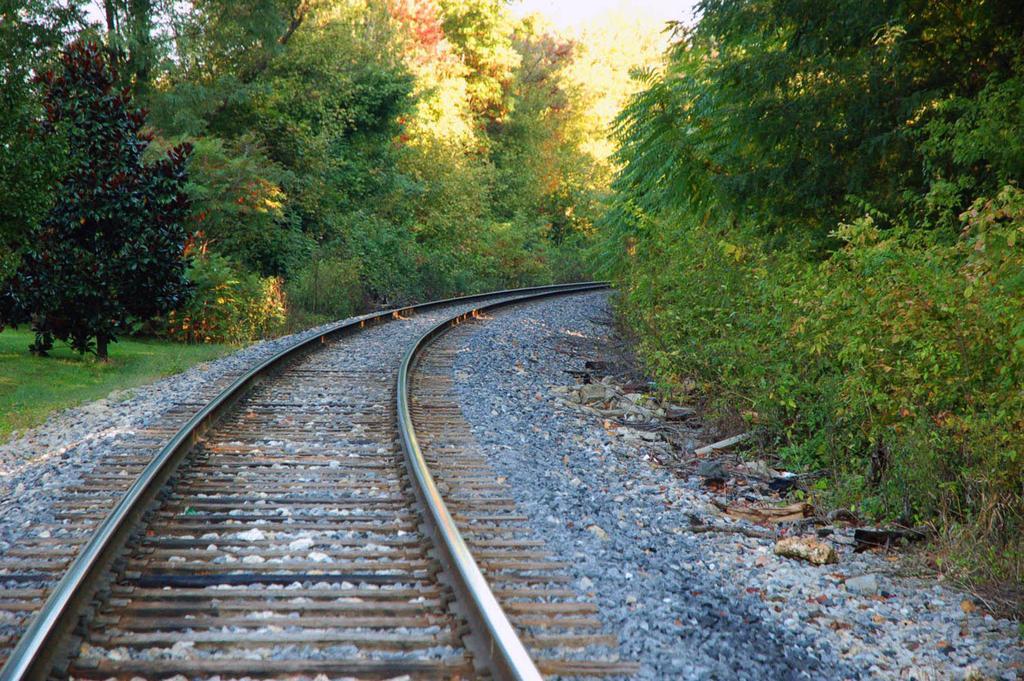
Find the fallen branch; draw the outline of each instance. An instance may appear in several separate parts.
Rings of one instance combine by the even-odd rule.
[[[874,548],[889,548],[896,545],[902,541],[917,541],[925,539],[930,535],[926,528],[914,528],[894,527],[892,528],[857,528],[854,532],[854,538],[858,551]]]
[[[741,526],[695,524],[689,526],[689,530],[694,533],[728,533],[741,534],[747,537],[765,539],[775,539],[776,535],[774,533],[752,529]]]
[[[808,517],[813,511],[813,507],[805,502],[798,502],[785,506],[753,506],[736,504],[728,505],[713,499],[710,503],[729,516],[758,523],[772,523],[802,521]]]
[[[705,455],[720,449],[725,449],[730,447],[751,437],[752,432],[746,432],[696,449],[694,453],[699,456]]]

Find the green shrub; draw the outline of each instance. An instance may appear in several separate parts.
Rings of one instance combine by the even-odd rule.
[[[551,280],[551,264],[549,258],[549,243],[544,237],[542,226],[519,219],[514,221],[491,223],[480,236],[476,249],[477,280],[489,289],[527,286]]]
[[[360,263],[357,259],[334,256],[321,257],[317,254],[289,280],[286,288],[289,304],[318,317],[338,319],[353,315],[363,307],[363,294],[360,282]]]
[[[241,267],[265,275],[278,275],[288,271],[305,243],[296,221],[285,211],[288,198],[281,186],[289,179],[289,174],[269,159],[255,141],[247,137],[231,142],[212,137],[202,137],[195,140],[195,150],[190,163],[190,181],[187,188],[193,207],[193,222],[210,247]]]
[[[625,314],[641,334],[641,352],[666,388],[696,382],[718,412],[740,414],[762,428],[764,444],[778,450],[790,466],[825,468],[830,474],[829,496],[834,503],[857,506],[869,516],[912,523],[937,521],[967,549],[982,541],[992,548],[992,560],[972,565],[999,579],[1020,579],[1024,571],[1021,533],[1024,528],[1024,310],[1024,191],[1007,186],[995,199],[977,201],[963,217],[962,237],[953,243],[940,243],[912,230],[880,230],[870,217],[857,220],[835,231],[842,246],[820,264],[802,248],[769,249],[760,237],[731,230],[728,238],[701,224],[669,225],[657,221],[626,245],[629,253],[619,273]]]
[[[163,333],[174,340],[197,343],[244,343],[271,336],[281,331],[285,322],[285,298],[280,278],[264,277],[251,273],[238,271],[228,260],[217,254],[204,252],[194,259],[187,274],[196,292],[188,304],[167,316]]]
[[[422,270],[429,265],[430,259],[417,244],[411,233],[380,217],[359,212],[344,225],[347,233],[346,244],[361,264],[362,283],[367,297],[384,305],[409,301],[419,296],[430,297],[431,291],[425,289],[422,279]]]

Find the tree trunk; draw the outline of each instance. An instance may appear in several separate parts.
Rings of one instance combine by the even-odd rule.
[[[108,34],[114,34],[117,28],[116,23],[116,12],[113,0],[105,0],[104,5],[106,26]]]
[[[136,92],[145,92],[150,83],[155,59],[152,37],[152,0],[130,0],[129,4],[130,22],[128,41],[130,49],[129,69],[134,76]]]
[[[97,337],[97,357],[101,360],[106,361],[108,358],[108,337],[104,334],[99,334]]]
[[[316,254],[313,261],[313,302],[312,306],[314,314],[319,312],[319,258]]]

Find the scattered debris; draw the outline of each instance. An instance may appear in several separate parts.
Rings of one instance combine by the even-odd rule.
[[[696,449],[694,453],[698,456],[705,456],[716,450],[727,449],[745,440],[749,439],[753,434],[749,432],[745,432],[734,436]]]
[[[697,470],[697,474],[707,482],[723,482],[728,478],[723,462],[716,460],[707,460],[700,463]]]
[[[838,557],[832,546],[812,537],[789,537],[779,540],[776,544],[774,550],[775,554],[785,557],[804,560],[816,565],[822,565],[834,563],[838,563]]]
[[[682,421],[690,418],[696,416],[696,410],[686,407],[675,405],[664,405],[665,415],[665,419],[669,421]]]
[[[808,534],[807,538],[786,539],[776,545],[776,553],[820,564],[838,561],[834,548],[819,539],[824,537],[841,544],[854,543],[859,550],[897,544],[901,541],[918,538],[915,530],[857,530],[855,541],[846,536],[834,536],[836,522],[856,527],[861,521],[852,513],[841,508],[825,516],[816,516],[812,505],[804,501],[779,506],[769,501],[782,498],[795,489],[802,489],[807,481],[821,475],[821,471],[798,474],[776,469],[766,460],[744,461],[728,449],[753,437],[752,430],[699,447],[695,444],[706,440],[695,408],[672,403],[649,392],[651,384],[611,376],[612,367],[605,361],[586,361],[584,371],[572,371],[579,382],[573,386],[550,386],[561,404],[597,416],[606,432],[637,448],[646,459],[672,468],[678,477],[687,477],[696,473],[706,488],[727,498],[710,503],[727,517],[767,526],[787,523],[791,534]],[[776,539],[775,532],[724,524],[706,524],[696,517],[689,528],[694,533],[733,533],[761,539]],[[604,528],[592,524],[586,529],[601,541],[608,541]]]
[[[743,472],[746,476],[762,480],[773,480],[780,475],[774,470],[763,460],[758,459],[756,460],[744,462],[741,467]]]
[[[573,386],[549,385],[550,391],[557,396],[556,401],[563,405],[598,417],[607,433],[623,440],[641,450],[646,459],[671,468],[678,477],[686,477],[694,461],[692,453],[704,430],[693,408],[674,404],[654,394],[654,386],[648,381],[631,380],[627,377],[614,378],[608,375],[598,375],[592,372],[597,369],[607,370],[602,363],[588,363],[586,371],[569,371],[580,381]]]
[[[743,519],[762,524],[768,523],[789,522],[811,517],[813,513],[813,507],[805,502],[798,502],[784,506],[780,506],[737,504],[727,505],[713,500],[711,503],[731,517]]]
[[[771,491],[783,496],[799,485],[800,477],[788,472],[786,472],[775,477],[768,483],[768,487]]]
[[[740,534],[751,538],[770,539],[774,539],[776,535],[770,532],[757,530],[739,525],[727,525],[693,524],[689,526],[689,530],[694,533],[731,533]]]
[[[607,401],[609,398],[609,390],[604,384],[599,383],[582,384],[578,391],[578,396],[581,403],[588,404]]]
[[[854,532],[855,551],[862,551],[877,548],[891,548],[902,545],[904,542],[923,540],[929,535],[925,529],[899,528],[858,528]]]

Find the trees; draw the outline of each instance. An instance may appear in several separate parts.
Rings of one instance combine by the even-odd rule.
[[[77,3],[47,2],[40,0],[4,1],[0,8],[0,54],[4,55],[0,70],[0,191],[0,280],[15,266],[19,249],[32,228],[46,212],[51,201],[50,186],[60,172],[65,154],[59,139],[35,134],[36,120],[41,112],[39,97],[40,86],[33,77],[46,66],[54,51],[60,46],[63,33],[79,19]]]
[[[833,223],[863,214],[865,205],[896,223],[932,216],[938,196],[926,197],[937,182],[948,196],[952,187],[980,186],[989,192],[997,190],[997,172],[989,172],[989,165],[1016,167],[991,151],[1012,142],[1023,127],[1019,114],[988,128],[1006,124],[1001,143],[990,133],[984,160],[947,139],[956,127],[966,135],[969,122],[957,122],[966,105],[984,90],[1003,101],[1019,96],[1019,87],[1000,89],[998,85],[1021,77],[1024,19],[1013,3],[862,2],[843,0],[823,12],[819,3],[804,1],[735,2],[707,0],[701,4],[702,19],[695,28],[680,30],[663,72],[652,76],[644,93],[627,108],[620,124],[626,169],[619,182],[633,185],[632,195],[656,194],[666,202],[701,209],[713,202],[717,213],[740,223],[761,225],[762,231],[801,232],[828,245]],[[942,227],[955,230],[957,213],[970,205],[972,197],[957,191],[955,197],[941,202],[947,217]]]
[[[146,91],[154,77],[161,54],[162,36],[156,34],[155,28],[162,17],[157,16],[157,3],[152,0],[102,0],[102,6],[106,32],[106,45],[110,52],[111,58],[117,61],[119,74],[123,77],[124,83],[138,93]]]
[[[59,338],[80,352],[94,351],[100,358],[107,358],[108,345],[136,322],[167,312],[182,304],[188,293],[183,252],[189,203],[183,191],[189,145],[172,148],[163,159],[148,164],[142,159],[151,139],[141,131],[145,114],[132,108],[128,96],[113,89],[117,77],[104,49],[95,43],[75,42],[63,53],[61,74],[44,73],[46,115],[41,134],[64,139],[69,153],[68,167],[58,189],[55,204],[28,239],[18,268],[5,284],[0,299],[0,322],[13,325],[30,321],[37,337],[31,351],[44,355]]]
[[[377,304],[550,279],[559,260],[559,276],[580,276],[582,259],[574,256],[577,242],[590,228],[608,178],[608,164],[583,147],[602,135],[605,118],[586,116],[593,91],[617,101],[603,82],[587,89],[569,73],[578,53],[564,38],[535,22],[515,19],[505,3],[494,0],[200,0],[181,3],[146,0],[102,0],[85,16],[52,23],[45,12],[59,5],[75,8],[82,0],[13,0],[34,23],[0,21],[0,42],[21,45],[14,84],[14,116],[0,121],[0,183],[5,191],[0,221],[19,255],[0,263],[0,281],[20,257],[40,257],[40,247],[22,248],[28,235],[56,229],[51,204],[90,200],[108,190],[88,185],[108,181],[98,164],[92,177],[81,175],[85,156],[107,154],[103,148],[63,149],[86,141],[64,116],[47,135],[33,133],[44,110],[31,76],[74,34],[98,36],[122,86],[149,112],[146,122],[161,147],[187,140],[194,146],[184,190],[191,202],[186,228],[211,258],[185,270],[200,290],[189,313],[190,320],[211,307],[198,301],[218,300],[212,274],[242,281],[252,276],[285,292],[300,323]],[[31,315],[26,297],[8,286],[4,305],[9,317]],[[191,338],[241,339],[246,334],[214,332]],[[25,47],[37,27],[47,38]],[[260,289],[250,285],[237,293],[243,298]],[[628,71],[627,59],[617,58],[620,75]],[[183,337],[169,320],[160,328]],[[62,176],[72,183],[54,192]],[[341,275],[355,280],[338,286]]]
[[[507,93],[514,71],[521,61],[521,56],[512,45],[513,25],[503,4],[498,0],[438,0],[444,33],[466,66],[467,93],[473,111],[487,123],[499,123],[508,113]]]

